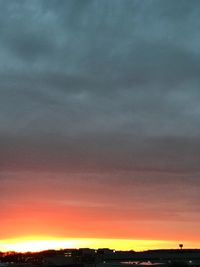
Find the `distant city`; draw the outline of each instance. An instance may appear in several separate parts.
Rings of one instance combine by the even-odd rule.
[[[145,266],[158,266],[174,267],[183,266],[200,267],[200,249],[183,249],[183,247],[180,243],[180,249],[170,249],[150,250],[139,252],[133,250],[129,251],[118,251],[107,248],[96,249],[98,250],[88,248],[74,249],[47,250],[39,252],[31,252],[21,253],[12,251],[8,252],[0,252],[0,267],[55,267],[53,266],[62,267],[119,267],[138,266],[142,267]]]

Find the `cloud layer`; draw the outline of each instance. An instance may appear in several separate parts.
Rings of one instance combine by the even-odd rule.
[[[88,209],[86,223],[91,219],[90,215],[96,210],[97,222],[103,213],[108,222],[116,219],[118,215],[124,217],[133,221],[142,220],[171,221],[172,228],[176,231],[176,221],[187,220],[191,216],[190,222],[184,229],[188,232],[197,215],[197,206],[199,190],[200,127],[199,120],[200,111],[199,102],[200,65],[199,42],[199,1],[173,0],[166,1],[112,0],[79,1],[75,0],[12,1],[0,0],[0,7],[0,177],[2,190],[6,194],[1,194],[0,199],[17,210],[15,203],[23,203],[37,192],[40,201],[44,200],[47,210],[53,198],[53,206],[58,205],[63,212],[63,203],[73,207],[78,205],[80,214],[83,207]],[[69,193],[67,187],[68,183],[74,191],[78,188],[78,192],[68,198],[60,191],[64,190]],[[48,187],[47,191],[44,195],[44,189],[34,188],[40,185],[40,179]],[[136,208],[123,211],[123,207],[129,203]],[[58,188],[51,196],[55,180]],[[117,207],[110,207],[113,202],[117,203]],[[53,175],[49,182],[48,173]],[[137,233],[130,231],[132,237]],[[147,236],[152,235],[147,231]]]

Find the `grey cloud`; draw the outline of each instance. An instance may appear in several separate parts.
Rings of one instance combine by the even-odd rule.
[[[197,136],[199,133],[199,95],[197,83],[190,89],[191,83],[181,85],[177,90],[170,89],[157,87],[149,88],[147,84],[136,88],[123,88],[123,90],[119,90],[109,83],[112,89],[105,88],[105,82],[99,82],[85,77],[81,77],[62,75],[54,75],[44,76],[39,75],[34,77],[28,76],[23,80],[23,76],[17,77],[7,76],[1,79],[1,127],[3,132],[18,132],[22,134],[27,131],[27,133],[52,132],[56,130],[68,136],[72,134],[79,135],[86,132],[104,131],[113,132],[127,133],[135,135],[158,135]],[[101,91],[102,87],[109,91],[103,90]]]
[[[200,133],[199,120],[199,72],[200,60],[197,48],[198,40],[198,18],[197,13],[199,1],[175,1],[119,1],[36,1],[29,3],[25,1],[0,2],[1,7],[0,28],[1,33],[0,50],[2,59],[0,66],[0,128],[2,139],[1,145],[7,158],[11,155],[9,151],[13,151],[11,162],[15,162],[15,158],[20,149],[26,154],[31,155],[24,161],[28,164],[39,164],[37,158],[39,154],[46,161],[54,161],[59,167],[66,162],[84,162],[82,166],[88,165],[91,159],[91,166],[102,165],[120,169],[156,169],[175,171],[198,171],[199,143],[198,137]],[[86,152],[88,160],[84,159]],[[14,145],[10,148],[10,141]],[[60,166],[57,157],[61,160]]]

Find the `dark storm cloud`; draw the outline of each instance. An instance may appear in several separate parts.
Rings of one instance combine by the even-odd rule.
[[[198,1],[97,1],[44,1],[31,2],[23,1],[0,1],[1,14],[0,19],[0,96],[1,168],[33,168],[50,165],[56,169],[79,165],[82,168],[130,169],[182,172],[198,172],[200,122],[199,121],[200,108],[199,77],[200,66],[198,30],[199,26],[198,11],[199,5]]]

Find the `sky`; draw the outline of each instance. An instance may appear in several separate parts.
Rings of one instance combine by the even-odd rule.
[[[55,0],[13,1],[0,0],[0,195],[1,211],[0,234],[0,250],[11,250],[13,244],[28,241],[57,240],[76,243],[64,243],[68,246],[106,246],[122,249],[141,249],[145,247],[178,247],[179,241],[187,247],[200,247],[200,239],[197,232],[199,227],[200,215],[199,201],[200,197],[200,122],[200,91],[199,10],[200,4],[199,0],[108,0]],[[32,248],[26,244],[27,250]]]

